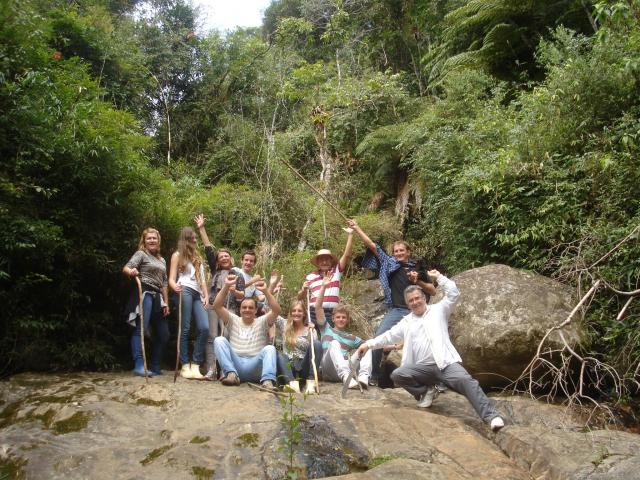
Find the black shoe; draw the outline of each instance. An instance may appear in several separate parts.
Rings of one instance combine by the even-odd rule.
[[[376,378],[370,377],[368,381],[368,385],[373,386],[378,386],[378,379]]]

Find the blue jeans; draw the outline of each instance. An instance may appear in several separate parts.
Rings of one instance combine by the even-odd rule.
[[[269,380],[276,381],[276,360],[277,354],[274,345],[266,345],[257,355],[250,357],[239,356],[233,350],[229,342],[225,337],[219,336],[214,339],[214,347],[216,358],[220,365],[223,377],[231,372],[235,372],[241,381],[250,382],[255,382]]]
[[[311,349],[309,348],[299,366],[298,370],[291,360],[281,352],[278,352],[277,359],[277,369],[279,377],[285,384],[297,379],[314,379],[314,375],[311,360]],[[320,365],[323,355],[322,343],[318,340],[314,340],[314,349],[316,370],[320,371]]]
[[[410,310],[406,308],[392,307],[386,313],[376,331],[374,337],[383,334],[397,324],[402,318],[410,313]],[[371,378],[376,381],[380,372],[380,364],[382,359],[383,349],[375,349],[372,354],[372,369]]]
[[[207,313],[202,303],[199,292],[187,287],[182,290],[182,329],[180,333],[180,360],[181,364],[185,364],[189,363],[188,344],[192,315],[195,320],[196,332],[196,339],[193,352],[193,364],[201,365],[204,359],[204,352],[209,332],[209,325]]]
[[[145,336],[148,336],[151,327],[153,347],[151,356],[150,369],[153,373],[158,373],[161,368],[161,362],[169,336],[169,331],[167,318],[162,316],[162,312],[153,312],[153,296],[149,293],[145,293],[143,297],[144,323]],[[141,338],[140,317],[136,317],[136,325],[131,338],[132,355],[136,369],[142,368],[142,351]]]

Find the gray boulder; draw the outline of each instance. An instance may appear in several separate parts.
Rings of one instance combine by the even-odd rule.
[[[452,341],[462,357],[464,366],[485,387],[502,387],[518,377],[526,367],[535,354],[539,343],[549,328],[562,322],[566,319],[575,305],[570,288],[544,276],[498,264],[468,270],[453,278],[461,293],[460,300],[450,320],[450,333]],[[563,331],[568,342],[573,348],[584,336],[577,317],[568,328]],[[544,345],[553,349],[561,347],[561,339],[555,331]],[[438,301],[441,294],[433,300]]]

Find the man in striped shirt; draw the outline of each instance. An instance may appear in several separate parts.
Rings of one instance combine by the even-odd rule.
[[[348,235],[344,252],[339,260],[329,249],[321,249],[317,253],[310,261],[316,266],[317,270],[308,274],[305,279],[305,283],[302,289],[298,293],[298,300],[305,300],[305,291],[308,287],[310,296],[309,303],[314,304],[320,290],[324,277],[329,273],[331,274],[331,283],[327,286],[322,307],[324,311],[326,321],[333,327],[332,313],[334,308],[338,305],[340,298],[340,289],[341,277],[352,254],[353,232],[352,228],[343,228]],[[316,318],[315,311],[313,308],[310,313],[312,322],[316,325]]]
[[[214,348],[223,376],[221,382],[225,385],[238,385],[241,381],[252,382],[260,381],[263,387],[270,389],[276,389],[276,362],[277,354],[274,346],[268,343],[268,330],[274,323],[281,310],[280,306],[264,281],[256,282],[255,287],[264,294],[271,308],[267,314],[256,318],[257,306],[255,298],[244,298],[240,305],[240,317],[234,314],[224,307],[224,301],[228,293],[235,288],[236,280],[235,275],[228,275],[222,288],[216,297],[213,306],[217,314],[228,330],[229,340],[223,336],[216,337],[214,341]]]

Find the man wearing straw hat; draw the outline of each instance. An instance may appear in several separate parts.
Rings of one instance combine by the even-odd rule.
[[[328,273],[332,274],[331,282],[326,289],[323,303],[323,307],[326,321],[333,327],[332,314],[333,310],[340,300],[340,284],[342,275],[350,258],[352,253],[353,235],[353,229],[349,228],[343,228],[348,235],[344,252],[339,260],[329,249],[320,249],[315,256],[311,259],[311,263],[316,266],[317,270],[308,274],[305,278],[305,282],[302,289],[298,293],[298,299],[302,301],[305,297],[305,290],[309,290],[309,305],[313,305],[315,302],[322,285],[324,277]],[[310,307],[310,319],[315,325],[316,321],[315,309]]]

